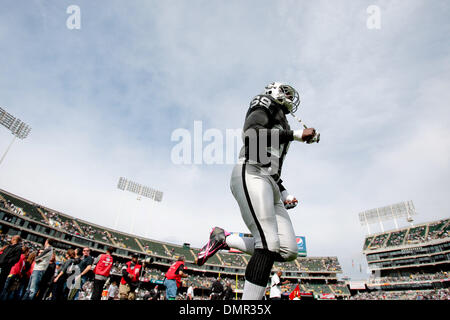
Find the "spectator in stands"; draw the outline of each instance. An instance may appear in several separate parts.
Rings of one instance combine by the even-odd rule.
[[[35,259],[35,265],[27,287],[25,295],[23,299],[26,300],[33,300],[39,288],[40,283],[43,276],[50,263],[50,261],[53,255],[52,239],[47,239],[44,245],[44,249]]]
[[[94,262],[94,258],[90,255],[90,248],[88,247],[84,247],[82,251],[82,257],[78,266],[80,273],[76,278],[76,282],[77,284],[75,288],[75,292],[73,298],[74,300],[78,300],[79,293],[82,289],[85,283],[91,279],[92,277],[92,273],[91,269]]]
[[[157,285],[150,291],[150,295],[149,300],[159,300],[160,298],[160,293],[159,286]]]
[[[192,283],[191,282],[187,290],[186,299],[189,300],[193,300],[194,298],[194,288]]]
[[[120,300],[135,300],[135,291],[139,284],[139,278],[142,270],[142,266],[139,263],[137,254],[132,256],[131,261],[127,262],[122,268],[122,277],[119,288],[119,292]]]
[[[57,283],[54,281],[59,274],[63,263],[60,261],[56,261],[55,264],[55,272],[52,277],[49,290],[49,296],[51,300],[55,300],[54,296],[55,297],[57,296],[58,288]]]
[[[231,284],[231,283],[228,279],[226,282],[226,286],[224,292],[223,299],[226,300],[233,300],[233,290]]]
[[[15,295],[16,299],[18,300],[22,300],[24,296],[30,280],[32,274],[36,263],[35,260],[36,256],[37,256],[36,252],[31,252],[28,256],[25,262],[25,264],[22,270],[22,273],[20,283],[18,290]],[[43,250],[39,250],[38,254],[42,254]]]
[[[185,267],[185,256],[180,256],[176,262],[171,265],[165,276],[164,284],[166,287],[166,300],[175,300],[177,293],[178,289],[181,288],[182,284],[181,278],[187,277],[188,275],[184,273]]]
[[[211,288],[211,292],[210,299],[213,300],[220,300],[223,298],[224,288],[221,282],[221,280],[219,276],[213,283]]]
[[[74,266],[73,272],[70,273],[75,276],[70,280],[69,284],[70,286],[67,299],[70,300],[76,300],[74,299],[78,294],[78,292],[81,287],[81,279],[79,276],[81,272],[79,264],[81,263],[83,255],[83,249],[79,248],[75,248],[74,251],[75,253],[75,257],[73,261]]]
[[[4,286],[3,291],[0,297],[0,300],[12,300],[14,297],[14,292],[16,292],[19,285],[22,274],[22,270],[25,264],[25,262],[29,254],[29,248],[23,245],[22,249],[22,253],[19,260],[11,269]]]
[[[281,287],[280,285],[289,283],[289,281],[287,280],[283,282],[281,279],[282,272],[279,270],[272,276],[271,280],[270,297],[271,300],[281,300]]]
[[[110,300],[115,300],[117,298],[119,291],[119,290],[117,286],[117,282],[115,281],[114,280],[110,286],[109,285],[107,296],[109,301]]]
[[[67,296],[68,292],[66,283],[67,279],[71,276],[74,271],[75,261],[75,251],[72,249],[68,249],[66,253],[66,260],[60,269],[59,273],[53,281],[55,285],[54,291],[52,293],[52,300],[65,300]]]
[[[113,247],[108,247],[105,254],[102,254],[97,257],[94,262],[95,267],[93,271],[94,273],[94,279],[93,290],[91,300],[101,300],[102,293],[104,285],[110,274],[111,269],[113,265],[113,259],[112,254],[114,250]]]
[[[20,259],[22,252],[21,238],[18,234],[12,237],[10,245],[4,247],[0,256],[0,292],[2,292],[5,282],[8,276],[11,269]]]
[[[49,292],[52,282],[54,278],[56,267],[56,257],[54,251],[49,262],[49,264],[47,268],[42,276],[39,286],[39,288],[38,292],[35,297],[35,300],[44,300],[47,295]]]

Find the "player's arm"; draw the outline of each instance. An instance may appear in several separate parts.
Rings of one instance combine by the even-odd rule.
[[[297,206],[298,202],[298,201],[294,196],[290,194],[282,184],[283,181],[280,178],[279,181],[277,183],[278,186],[281,194],[281,199],[286,209],[291,209]]]
[[[248,130],[255,130],[257,134],[261,130],[267,130],[269,126],[270,120],[270,111],[265,107],[261,106],[253,108],[250,114],[246,118],[244,125],[244,133],[247,133]],[[271,137],[276,134],[278,135],[280,144],[292,141],[308,142],[310,140],[315,136],[316,132],[314,128],[310,128],[297,130],[275,129],[273,128],[268,130],[267,134]]]
[[[244,133],[247,134],[252,130],[256,131],[257,135],[261,130],[267,130],[267,136],[270,137],[277,135],[279,139],[279,143],[285,143],[294,140],[294,130],[277,129],[273,128],[269,130],[270,118],[270,112],[267,108],[263,107],[254,107],[250,113],[246,118],[244,125]]]

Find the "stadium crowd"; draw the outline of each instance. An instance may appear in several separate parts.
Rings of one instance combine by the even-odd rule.
[[[0,198],[0,207],[11,211],[15,213],[20,215],[24,215],[23,209],[14,205],[10,200],[5,200]]]
[[[106,276],[100,278],[95,265],[101,262],[101,254],[96,259],[90,256],[90,248],[79,248],[64,250],[52,248],[52,242],[49,238],[44,246],[36,243],[21,239],[20,236],[12,236],[0,235],[0,268],[1,272],[0,283],[0,300],[91,300],[99,289],[102,299],[116,300],[121,299],[122,289],[126,286],[128,281],[125,277],[130,267],[129,263],[120,262],[116,261],[112,263]],[[143,268],[129,284],[134,283],[133,299],[145,300],[166,299],[164,290],[150,290],[140,284],[152,281],[160,283],[166,278],[166,273],[158,269],[150,267],[151,260],[140,261],[136,258],[135,265]],[[213,277],[204,277],[189,275],[183,284],[190,289],[189,297],[193,299],[193,288],[212,289],[218,280]],[[15,254],[17,259],[15,263],[5,264],[4,261],[12,256],[9,252],[12,247],[17,247]],[[188,299],[188,292],[182,292],[178,294],[177,299]],[[101,287],[95,292],[96,282],[101,279]],[[42,261],[43,252],[47,252],[46,261]],[[205,298],[200,296],[195,299]],[[121,278],[120,283],[116,279]],[[243,282],[239,286],[243,288]],[[223,291],[227,291],[228,285]],[[231,283],[228,279],[226,283]]]
[[[380,291],[366,292],[362,292],[350,297],[349,300],[450,300],[450,289],[446,288],[446,289],[427,290],[413,291]]]
[[[364,249],[368,248],[373,249],[384,247],[397,246],[405,244],[418,243],[423,243],[439,239],[443,239],[449,237],[450,225],[450,219],[445,219],[425,225],[388,233],[378,235],[373,238],[367,238]]]
[[[407,237],[406,241],[413,242],[425,242],[426,238],[425,236],[426,230],[426,226],[421,226],[423,227],[411,228],[410,230]]]
[[[0,299],[5,300],[16,299],[81,300],[92,299],[93,295],[103,294],[105,299],[120,299],[123,287],[129,283],[123,283],[124,270],[128,272],[129,263],[114,261],[109,274],[99,282],[94,270],[98,261],[84,252],[86,248],[63,250],[52,247],[51,255],[48,254],[48,246],[24,240],[20,240],[20,254],[17,262],[13,265],[5,264],[3,252],[8,252],[14,237],[0,235]],[[94,240],[100,240],[126,248],[129,247],[124,243],[133,244],[134,240],[116,233],[106,231],[59,214],[37,206],[39,213],[34,209],[33,219],[38,220],[42,216],[42,222],[64,230],[72,234]],[[409,241],[428,241],[448,236],[449,219],[427,225],[400,231],[378,235],[370,243],[371,247],[396,245]],[[165,278],[165,272],[151,267],[143,261],[141,270],[135,282],[135,299],[165,299],[165,294],[161,287],[155,286],[156,290],[140,283],[161,283]],[[300,258],[294,263],[277,263],[277,268],[284,271],[341,271],[337,258],[329,257],[327,258]],[[366,292],[357,294],[353,299],[448,299],[448,290],[409,292]],[[193,298],[194,290],[218,288],[218,278],[188,274],[182,284],[189,289],[178,294],[177,299]],[[430,274],[413,274],[406,276],[401,275],[368,280],[373,284],[389,282],[410,282],[449,279],[447,272]],[[315,293],[341,293],[345,291],[343,287],[328,285],[310,285],[302,284],[302,289],[306,292],[311,291]],[[246,266],[244,256],[223,253],[220,260],[227,266]],[[22,208],[0,196],[0,207],[21,215],[28,215]],[[67,281],[75,275],[77,269],[80,277],[74,277],[74,283],[80,286],[73,289],[67,287]],[[165,252],[168,257],[176,257],[182,251],[176,247]],[[291,284],[283,287],[283,292],[287,293],[293,289]],[[237,289],[243,289],[243,281],[238,281]],[[145,244],[144,251],[151,251],[149,245]],[[200,295],[194,299],[212,298]],[[9,221],[12,217],[5,216],[4,221]]]
[[[53,227],[62,229],[70,233],[75,235],[82,236],[82,235],[71,220],[67,220],[63,221],[59,215],[55,212],[48,212],[44,210],[42,210],[42,211],[47,219],[49,224]]]
[[[450,275],[446,272],[442,271],[435,273],[431,274],[413,273],[407,276],[396,276],[384,277],[370,278],[368,283],[375,284],[384,283],[407,282],[415,282],[422,281],[439,280],[450,279]]]

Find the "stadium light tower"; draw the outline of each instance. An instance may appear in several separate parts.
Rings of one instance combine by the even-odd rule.
[[[151,199],[156,202],[162,202],[163,192],[143,185],[127,179],[120,177],[117,188],[124,191],[128,191],[134,193],[138,195],[137,200],[141,200],[141,196]],[[134,227],[135,215],[133,215],[132,227],[131,228],[131,233],[133,233]],[[115,229],[117,226],[118,220],[120,213],[120,211],[117,217],[115,224]]]
[[[365,211],[359,213],[359,218],[361,225],[365,225],[368,229],[368,233],[370,234],[370,229],[369,225],[378,222],[380,226],[383,233],[384,231],[383,221],[394,220],[396,228],[398,229],[397,219],[402,217],[406,217],[406,220],[412,225],[413,220],[412,216],[417,214],[414,205],[412,201],[406,201],[387,206],[369,210]]]
[[[13,116],[0,107],[0,124],[10,130],[14,137],[5,152],[2,156],[0,160],[0,165],[6,156],[12,145],[17,138],[21,139],[25,139],[29,134],[31,130],[29,126],[19,119]]]
[[[120,177],[118,184],[118,189],[129,191],[138,194],[138,198],[139,200],[141,195],[142,196],[149,198],[155,201],[160,202],[162,201],[163,192],[154,189],[140,184],[126,179],[122,177]]]

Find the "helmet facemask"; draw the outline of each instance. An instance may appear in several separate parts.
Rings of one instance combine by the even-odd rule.
[[[291,113],[295,113],[297,110],[300,103],[299,95],[297,91],[292,87],[288,85],[281,85],[279,90],[283,93],[284,96],[283,103],[289,111]]]
[[[270,95],[286,108],[289,113],[295,113],[297,110],[300,103],[299,95],[297,91],[292,87],[286,84],[274,82],[266,86],[264,93]]]

